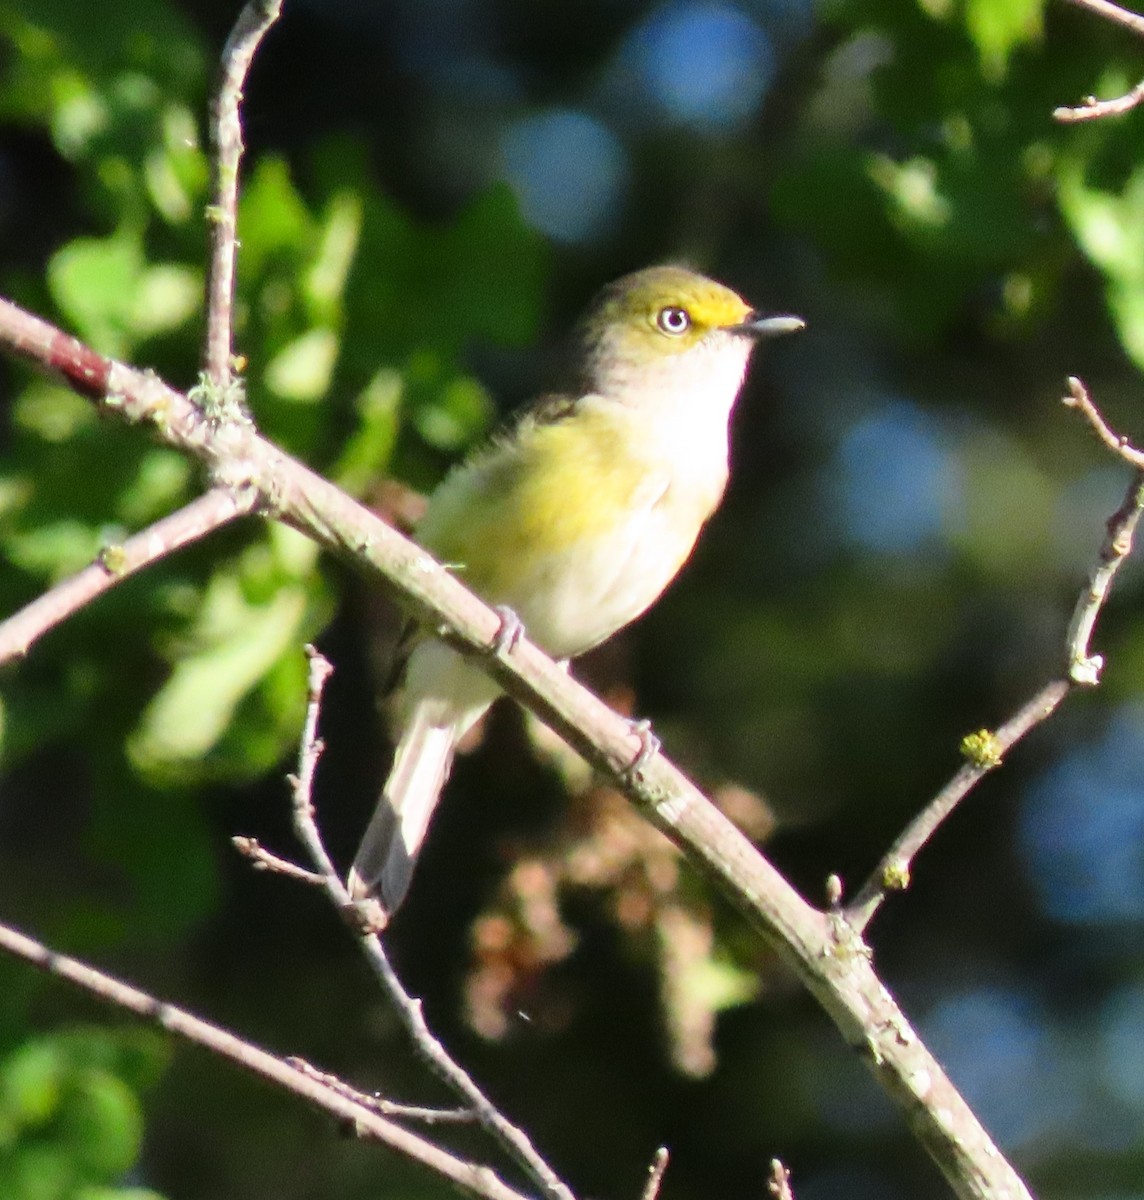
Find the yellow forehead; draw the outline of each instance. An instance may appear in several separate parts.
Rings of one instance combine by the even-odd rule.
[[[720,283],[685,268],[669,266],[649,268],[618,280],[606,291],[602,307],[607,320],[619,320],[626,323],[653,322],[660,311],[667,306],[685,309],[697,331],[737,324],[750,315],[751,308],[738,294]]]

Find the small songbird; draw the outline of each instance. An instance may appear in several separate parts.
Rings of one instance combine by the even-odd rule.
[[[577,390],[572,394],[546,398],[507,431],[450,473],[433,494],[415,537],[479,596],[521,622],[527,635],[555,659],[570,659],[594,647],[643,613],[677,575],[722,496],[728,476],[728,423],[756,341],[803,328],[801,318],[757,314],[733,290],[683,267],[658,266],[626,276],[604,289],[580,324]],[[453,759],[455,746],[498,696],[499,688],[479,667],[428,634],[419,634],[408,658],[396,705],[397,748],[393,765],[350,872],[347,886],[355,900],[374,899],[373,924],[383,926],[401,902]]]

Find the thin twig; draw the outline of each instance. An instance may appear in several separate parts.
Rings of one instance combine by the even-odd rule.
[[[291,778],[295,830],[323,880],[327,896],[359,934],[360,944],[370,967],[385,990],[417,1052],[433,1072],[471,1109],[478,1124],[492,1135],[552,1200],[575,1200],[571,1190],[535,1150],[524,1131],[507,1120],[433,1034],[425,1021],[421,1002],[407,994],[376,933],[365,931],[357,917],[359,911],[341,880],[322,842],[315,819],[312,797],[313,778],[323,747],[317,733],[322,691],[333,667],[314,647],[305,648],[310,661],[308,705],[300,742],[297,774]]]
[[[669,1150],[665,1147],[659,1147],[655,1153],[647,1171],[648,1176],[641,1194],[640,1200],[657,1200],[669,1161]]]
[[[771,1160],[767,1184],[768,1193],[776,1200],[794,1200],[790,1171],[778,1158]]]
[[[0,952],[22,960],[52,976],[64,980],[119,1009],[133,1013],[184,1040],[194,1044],[295,1095],[351,1127],[357,1135],[381,1142],[406,1157],[429,1167],[469,1194],[488,1200],[530,1200],[504,1183],[491,1169],[457,1157],[428,1140],[379,1114],[372,1106],[361,1104],[280,1058],[216,1026],[72,958],[58,953],[7,925],[0,925]]]
[[[1094,96],[1086,96],[1078,106],[1060,106],[1054,109],[1052,115],[1055,120],[1062,123],[1074,123],[1121,115],[1131,110],[1144,101],[1144,80],[1126,93],[1116,97],[1099,100]]]
[[[212,110],[211,133],[215,195],[207,214],[212,235],[207,300],[207,323],[204,357],[205,375],[212,385],[225,391],[231,382],[238,181],[243,144],[239,110],[243,88],[254,53],[269,28],[279,17],[282,0],[251,0],[242,11],[224,46]]]
[[[1122,7],[1108,0],[1067,0],[1074,5],[1093,13],[1117,24],[1140,36],[1144,36],[1144,17]]]
[[[300,1058],[291,1055],[286,1061],[292,1066],[357,1103],[387,1117],[419,1122],[427,1125],[446,1124],[472,1124],[475,1120],[475,1115],[471,1110],[462,1108],[442,1108],[410,1105],[392,1101],[374,1094],[365,1094],[334,1075],[322,1071]]]
[[[1116,574],[1132,549],[1134,534],[1144,508],[1144,455],[1109,427],[1079,379],[1071,376],[1063,403],[1081,413],[1111,451],[1134,468],[1134,476],[1117,511],[1108,520],[1105,537],[1084,588],[1078,598],[1066,637],[1066,675],[1045,685],[997,730],[970,734],[961,745],[967,761],[904,830],[842,914],[858,934],[864,932],[888,893],[908,887],[913,860],[948,816],[985,775],[1001,764],[1005,755],[1032,729],[1050,717],[1074,687],[1097,685],[1104,659],[1089,652],[1093,631]]]
[[[1126,436],[1115,433],[1107,423],[1091,399],[1083,382],[1077,376],[1070,376],[1067,381],[1068,392],[1062,399],[1063,404],[1080,412],[1089,423],[1105,445],[1115,454],[1137,470],[1144,469],[1144,453],[1134,447]]]
[[[1073,123],[1104,118],[1126,113],[1144,101],[1144,80],[1126,94],[1116,97],[1100,100],[1093,96],[1087,96],[1079,105],[1058,107],[1053,112],[1054,119],[1063,123]],[[1140,36],[1144,36],[1144,17],[1107,0],[1067,0],[1072,4],[1119,25]]]
[[[120,543],[105,546],[95,562],[41,595],[0,624],[0,664],[25,656],[36,640],[99,596],[141,569],[253,510],[258,496],[252,492],[238,493],[226,488],[214,488],[180,509]]]
[[[243,835],[232,836],[231,841],[240,854],[248,859],[254,869],[281,875],[312,886],[322,886],[323,880],[321,876],[267,850],[254,838]]]
[[[904,890],[909,884],[913,860],[955,808],[986,774],[1000,765],[1003,756],[1034,727],[1052,715],[1070,690],[1068,680],[1057,679],[1044,686],[1017,713],[998,729],[977,737],[989,747],[986,753],[977,753],[967,761],[900,834],[852,901],[843,908],[842,915],[857,933],[864,933],[889,892]]]

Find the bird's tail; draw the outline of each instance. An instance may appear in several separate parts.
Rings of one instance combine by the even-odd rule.
[[[355,900],[374,898],[382,909],[382,925],[393,914],[407,892],[416,858],[452,764],[456,742],[460,734],[455,721],[442,722],[433,705],[418,704],[399,741],[391,771],[348,875],[348,889]]]

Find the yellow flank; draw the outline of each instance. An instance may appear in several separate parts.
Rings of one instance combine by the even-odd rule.
[[[630,416],[586,404],[571,418],[545,424],[526,418],[507,441],[498,441],[457,469],[441,484],[417,533],[418,541],[455,570],[467,585],[493,602],[511,601],[518,580],[548,555],[563,555],[622,526],[649,487],[649,463],[638,455],[640,440],[633,436]]]

